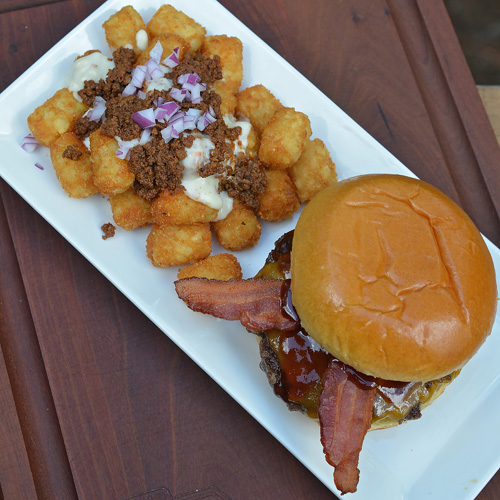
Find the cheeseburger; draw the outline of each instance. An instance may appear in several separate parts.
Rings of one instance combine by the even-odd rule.
[[[497,292],[493,262],[481,235],[464,211],[438,190],[423,181],[398,175],[367,175],[345,180],[323,190],[305,207],[294,231],[281,237],[256,278],[225,282],[195,278],[175,282],[177,292],[190,308],[222,318],[240,321],[249,330],[259,334],[261,365],[276,393],[293,409],[298,409],[319,420],[326,460],[333,466],[336,487],[343,493],[356,491],[359,475],[358,458],[367,431],[391,426],[420,417],[422,409],[436,399],[478,349],[492,330],[496,310]]]

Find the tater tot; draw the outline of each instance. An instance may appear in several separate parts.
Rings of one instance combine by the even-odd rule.
[[[237,259],[234,255],[226,253],[213,255],[206,258],[189,266],[187,266],[180,270],[177,275],[178,279],[194,277],[220,280],[221,281],[227,281],[231,279],[242,279],[242,274],[241,267]]]
[[[129,170],[128,161],[121,159],[116,156],[116,152],[119,146],[115,138],[102,135],[98,129],[90,135],[90,139],[91,159],[93,167],[93,177],[94,183],[101,193],[109,196],[126,191],[132,184],[135,178],[134,174]]]
[[[113,218],[116,224],[127,231],[153,223],[151,207],[151,203],[145,200],[134,191],[132,187],[121,193],[110,196],[109,200],[113,214]]]
[[[121,47],[130,46],[137,55],[143,51],[145,47],[140,46],[142,42],[141,38],[141,34],[137,35],[140,30],[144,30],[144,35],[148,36],[145,30],[145,24],[141,16],[132,6],[128,5],[112,15],[108,20],[104,22],[102,26],[105,30],[105,34],[108,45],[113,52]]]
[[[76,136],[74,132],[66,132],[54,141],[50,147],[50,152],[51,160],[60,184],[70,197],[83,198],[96,194],[98,190],[93,181],[93,175],[90,157],[90,153],[80,139]],[[75,160],[68,157],[63,157],[63,153],[67,150],[73,149]]]
[[[186,40],[190,46],[192,55],[200,49],[206,30],[202,26],[182,12],[179,11],[170,5],[164,4],[157,11],[147,25],[147,30],[151,38],[168,33],[173,33],[180,36]]]
[[[243,47],[241,41],[237,38],[224,35],[217,35],[213,36],[208,36],[204,38],[201,49],[201,53],[205,56],[211,58],[217,55],[220,59],[223,78],[222,80],[218,80],[213,84],[215,89],[222,88],[235,95],[238,91],[243,77]]]
[[[237,103],[237,99],[235,95],[229,90],[222,87],[219,88],[215,87],[212,89],[216,93],[221,97],[221,101],[220,110],[222,115],[234,114],[236,107]]]
[[[225,219],[212,223],[215,237],[221,246],[227,250],[236,251],[252,247],[259,241],[261,233],[261,226],[259,221],[254,212],[235,200],[233,206],[232,210]]]
[[[154,37],[149,43],[145,50],[141,53],[136,62],[137,65],[145,65],[150,57],[150,52],[156,45],[158,41],[161,43],[163,49],[162,60],[169,56],[175,48],[179,47],[179,54],[178,58],[181,62],[189,49],[189,44],[184,39],[178,35],[170,33]]]
[[[300,202],[305,202],[311,199],[321,190],[337,181],[337,176],[334,163],[331,158],[328,150],[325,145],[319,138],[307,142],[304,150],[298,161],[289,168],[289,174],[296,188]]]
[[[156,223],[161,225],[166,224],[178,225],[199,223],[202,222],[210,222],[216,219],[219,211],[190,198],[182,191],[172,195],[167,191],[162,191],[152,203],[152,212],[153,218]]]
[[[286,171],[280,170],[265,171],[267,184],[264,192],[257,197],[260,205],[256,214],[265,221],[278,222],[288,218],[299,209],[300,203],[293,183]]]
[[[255,86],[247,88],[238,93],[236,111],[240,114],[248,118],[260,136],[269,121],[279,108],[283,107],[279,100],[263,85],[255,85]]]
[[[291,108],[281,108],[272,117],[262,132],[259,153],[260,160],[268,167],[274,169],[285,169],[291,167],[299,158],[302,153],[307,142],[312,133],[310,125],[309,119],[306,115]]]
[[[154,266],[167,267],[188,264],[201,260],[209,256],[211,251],[211,232],[209,223],[177,226],[173,225],[153,225],[150,233],[147,239],[147,254]]]
[[[41,105],[35,109],[33,113],[28,116],[28,125],[35,138],[43,145],[48,147],[61,135],[68,131],[72,130],[74,122],[84,114],[88,108],[81,101],[80,103],[66,87],[59,90],[50,98]]]

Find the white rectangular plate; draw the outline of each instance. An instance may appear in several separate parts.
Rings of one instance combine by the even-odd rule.
[[[18,146],[27,131],[26,119],[31,112],[63,85],[63,78],[75,57],[92,48],[108,51],[101,24],[113,13],[128,4],[128,0],[110,0],[92,14],[29,69],[0,96],[1,119],[0,124],[0,175],[34,208],[181,348],[306,466],[333,492],[332,468],[325,463],[320,443],[318,425],[300,414],[289,412],[281,401],[275,397],[259,367],[258,349],[254,338],[238,325],[191,312],[177,298],[172,283],[178,270],[154,268],[144,252],[148,228],[126,232],[119,229],[114,238],[103,242],[100,226],[112,219],[108,202],[99,195],[83,200],[70,199],[59,186],[45,148],[30,155]],[[500,325],[497,318],[492,335],[455,381],[418,421],[392,429],[367,434],[360,460],[361,478],[355,499],[466,500],[474,498],[500,466],[500,434],[498,424],[500,413]],[[244,87],[259,83],[265,84],[285,105],[294,107],[310,116],[314,135],[325,141],[336,163],[340,178],[375,172],[414,175],[299,73],[214,0],[173,1],[169,2],[205,26],[209,34],[227,34],[239,37],[244,45]],[[252,277],[262,265],[275,240],[296,224],[297,214],[291,221],[275,224],[264,224],[262,238],[256,248],[238,254],[245,277]],[[144,0],[137,8],[147,22],[162,2],[158,0]],[[488,242],[496,267],[500,270],[500,251]],[[34,167],[36,161],[45,166],[43,171]]]

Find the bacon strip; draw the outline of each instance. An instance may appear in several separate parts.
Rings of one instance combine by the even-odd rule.
[[[375,387],[364,386],[346,371],[343,364],[334,359],[330,363],[322,378],[323,388],[320,398],[318,412],[321,431],[321,441],[327,462],[335,467],[334,476],[335,485],[342,494],[356,492],[359,476],[358,461],[364,438],[371,424],[373,402],[375,394]]]
[[[221,281],[202,278],[184,278],[174,283],[178,295],[192,310],[228,320],[239,320],[244,327],[255,332],[260,332],[272,329],[288,330],[297,326],[297,321],[291,318],[283,312],[281,294],[282,287],[285,282],[279,279],[256,279]]]

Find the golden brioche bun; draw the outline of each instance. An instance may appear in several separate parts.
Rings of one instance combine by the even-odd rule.
[[[437,189],[420,180],[397,175],[366,175],[345,180],[323,190],[307,205],[300,217],[294,235],[291,262],[293,303],[306,331],[335,357],[365,374],[396,381],[426,381],[440,378],[460,368],[473,356],[490,332],[494,321],[497,302],[497,290],[493,262],[479,231],[464,211]]]

